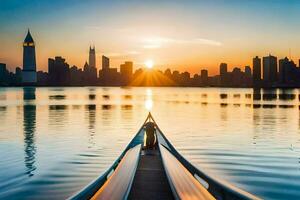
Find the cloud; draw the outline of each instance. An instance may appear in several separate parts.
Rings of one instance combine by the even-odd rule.
[[[217,46],[221,46],[222,44],[221,42],[214,40],[202,38],[186,39],[178,39],[170,38],[156,37],[152,37],[154,38],[150,38],[142,39],[143,45],[144,43],[143,48],[149,49],[160,48],[165,45],[174,44],[187,44],[204,45]]]

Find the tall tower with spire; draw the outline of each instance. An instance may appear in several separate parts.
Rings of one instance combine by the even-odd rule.
[[[93,46],[93,49],[90,45],[89,54],[89,66],[95,68],[96,68],[96,59],[95,46]]]
[[[25,84],[34,84],[37,82],[36,65],[35,46],[35,44],[28,28],[28,32],[25,39],[23,43],[23,63],[22,78],[22,82]]]

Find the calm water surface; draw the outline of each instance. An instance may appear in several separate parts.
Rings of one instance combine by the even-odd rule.
[[[265,199],[300,199],[300,135],[299,90],[267,90],[255,91],[251,89],[197,88],[116,88],[84,87],[82,88],[0,88],[0,150],[1,154],[0,171],[0,199],[41,199],[45,198],[62,199],[69,197],[105,171],[118,156],[134,135],[144,120],[148,112],[145,107],[152,107],[152,113],[164,133],[179,151],[195,165],[206,172],[229,182],[245,190]]]

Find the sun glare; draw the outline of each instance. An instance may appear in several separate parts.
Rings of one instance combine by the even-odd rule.
[[[149,111],[151,111],[153,106],[153,102],[152,99],[147,99],[145,102],[145,108]]]
[[[152,60],[147,60],[145,63],[145,64],[148,69],[152,69],[154,64]]]

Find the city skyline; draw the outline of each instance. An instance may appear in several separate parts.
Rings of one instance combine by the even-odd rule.
[[[184,4],[178,1],[170,2],[160,2],[156,1],[143,3],[135,2],[106,2],[90,1],[86,3],[75,1],[62,3],[55,1],[51,3],[47,1],[40,2],[16,0],[12,1],[3,1],[0,10],[1,16],[0,25],[2,29],[0,33],[0,40],[2,44],[0,51],[0,61],[6,63],[10,70],[22,65],[22,49],[19,45],[25,35],[25,31],[29,27],[36,41],[37,70],[47,71],[47,58],[61,55],[69,61],[72,65],[81,66],[87,61],[88,46],[95,45],[97,61],[103,54],[111,58],[111,65],[117,67],[126,60],[132,60],[135,64],[134,68],[140,67],[147,60],[153,60],[157,69],[164,70],[168,68],[183,71],[188,71],[193,74],[198,73],[204,68],[209,70],[210,75],[217,75],[220,62],[227,62],[229,70],[239,65],[241,67],[252,64],[251,59],[257,55],[261,57],[269,53],[283,58],[291,52],[291,57],[296,63],[300,53],[300,49],[298,36],[300,32],[298,23],[300,3],[296,1],[258,1],[244,2],[231,1],[227,2],[219,1],[212,2],[194,1],[189,1]],[[55,9],[55,17],[53,11],[54,6],[60,9]],[[100,68],[99,61],[96,67]]]
[[[84,63],[81,65],[70,64],[71,66],[75,66],[83,70],[86,66],[87,65],[93,68],[97,68],[94,70],[97,71],[107,64],[106,64],[102,62],[109,62],[108,64],[109,65],[111,66],[109,63],[113,63],[112,60],[115,59],[114,56],[108,57],[107,55],[99,54],[97,56],[97,53],[95,45],[90,45]],[[172,66],[163,66],[163,68],[159,68],[157,64],[153,62],[153,60],[152,59],[148,59],[143,62],[144,63],[139,63],[135,65],[133,64],[134,62],[130,60],[125,60],[126,56],[119,58],[120,62],[121,63],[117,66],[113,66],[120,70],[122,65],[127,62],[132,62],[133,71],[134,70],[138,70],[142,68],[148,68],[149,61],[151,64],[151,68],[155,67],[155,70],[164,71],[169,69],[172,67],[172,70],[177,71],[181,71],[176,68],[177,67]],[[222,67],[222,64],[226,64],[226,70],[233,70],[236,68],[250,67],[252,71],[254,66],[253,64],[253,60],[252,63],[250,62],[246,65],[240,65],[230,66],[227,62],[223,62],[219,63],[217,70],[217,72],[213,73],[209,73],[209,67],[199,67],[199,71],[192,72],[187,69],[188,70],[181,70],[184,72],[188,72],[192,75],[196,75],[201,73],[202,70],[207,70],[209,76],[213,76],[220,75],[219,67]],[[8,70],[12,72],[15,71],[15,68],[23,68],[24,66],[24,59],[22,65],[19,65],[15,67],[14,67],[7,65],[7,63],[3,62],[1,63],[5,63]],[[50,72],[49,71],[49,63],[47,63],[47,67],[46,69],[42,68],[41,70],[37,65],[36,67],[36,71]],[[26,35],[25,40],[27,39],[28,35],[33,41],[31,34],[30,29],[28,29]],[[288,59],[292,61],[294,61],[285,55],[282,59]],[[255,55],[255,57],[262,58],[266,55],[265,54],[261,56]],[[296,63],[298,61],[300,66],[300,59],[295,59]],[[61,57],[61,55],[56,55],[52,57]],[[35,46],[35,42],[34,40],[34,45],[32,46]],[[261,72],[261,75],[263,75],[263,72]],[[270,57],[272,54],[269,53]],[[67,60],[65,57],[63,59]],[[109,59],[108,61],[106,60]]]
[[[278,60],[277,57],[270,54],[261,58],[257,56],[252,59],[253,71],[249,65],[244,67],[244,71],[239,67],[234,67],[231,72],[227,63],[223,62],[219,64],[219,75],[209,76],[208,69],[201,69],[200,74],[196,73],[193,75],[187,71],[183,72],[168,68],[165,70],[153,69],[154,64],[152,60],[148,60],[144,63],[145,67],[141,67],[133,71],[133,61],[126,61],[116,68],[111,66],[109,57],[102,55],[102,65],[97,69],[96,49],[94,45],[89,47],[88,63],[87,60],[82,68],[75,65],[71,66],[64,57],[58,55],[53,58],[48,58],[48,71],[36,70],[36,63],[35,42],[31,34],[29,28],[23,43],[23,64],[22,69],[16,66],[15,73],[8,71],[5,63],[0,63],[0,85],[7,86],[24,86],[28,85],[39,86],[86,86],[90,85],[97,86],[180,86],[205,87],[209,86],[216,87],[251,87],[255,88],[294,87],[300,87],[300,58],[298,65],[292,60],[286,57],[282,58]]]

